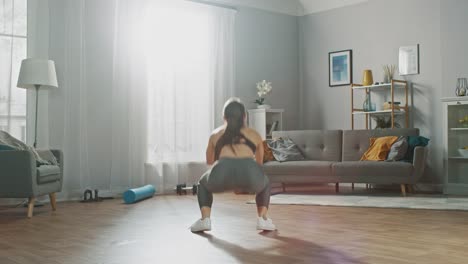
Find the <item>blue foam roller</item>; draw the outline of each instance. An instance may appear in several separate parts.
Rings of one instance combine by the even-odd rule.
[[[134,203],[143,199],[151,197],[155,194],[155,187],[152,185],[147,185],[142,187],[130,189],[124,192],[123,197],[124,203],[129,204]]]

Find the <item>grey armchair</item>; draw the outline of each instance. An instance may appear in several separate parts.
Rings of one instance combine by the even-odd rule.
[[[58,162],[60,166],[48,165],[43,165],[36,168],[36,160],[30,152],[22,150],[13,150],[11,151],[0,151],[0,198],[29,198],[27,215],[30,219],[33,214],[34,205],[36,197],[44,195],[49,195],[51,205],[53,210],[56,211],[56,199],[55,194],[61,191],[63,179],[63,153],[59,150],[51,150]]]

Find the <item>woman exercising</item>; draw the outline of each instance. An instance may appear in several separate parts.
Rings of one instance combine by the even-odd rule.
[[[210,217],[213,200],[213,193],[229,190],[235,190],[252,191],[256,193],[256,200],[258,216],[257,225],[257,230],[277,230],[271,219],[267,218],[267,214],[270,198],[270,183],[261,166],[263,163],[263,145],[261,136],[254,130],[245,126],[245,108],[238,98],[231,98],[225,104],[223,109],[225,124],[213,132],[209,140],[206,152],[207,165],[215,165],[203,175],[199,181],[198,196],[198,200],[201,212],[202,218],[196,221],[191,227],[191,232],[199,232],[211,230],[211,222]]]

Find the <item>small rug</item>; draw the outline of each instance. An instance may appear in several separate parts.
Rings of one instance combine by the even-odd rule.
[[[438,210],[455,210],[468,211],[468,198],[460,197],[461,198],[448,197],[441,195],[412,195],[407,197],[387,196],[375,196],[353,195],[321,195],[299,194],[279,194],[271,196],[271,204],[278,205],[307,205],[330,206],[364,207],[393,208],[423,209]],[[254,204],[256,200],[248,201],[249,204]]]

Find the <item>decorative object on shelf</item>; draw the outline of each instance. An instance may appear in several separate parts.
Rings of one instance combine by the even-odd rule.
[[[465,115],[464,118],[458,120],[458,122],[462,129],[463,128],[468,128],[468,115]]]
[[[367,112],[370,111],[371,111],[371,103],[372,105],[370,93],[366,93],[366,97],[363,104],[363,111]]]
[[[277,130],[279,123],[279,121],[274,121],[268,128],[268,132],[267,137],[271,137],[273,132],[273,131]]]
[[[339,86],[348,85],[352,83],[352,50],[341,50],[343,51],[329,52],[329,86],[332,87]]]
[[[407,75],[418,74],[420,73],[419,68],[419,44],[408,46],[403,46],[399,48],[399,75]]]
[[[467,79],[465,78],[458,78],[457,81],[457,87],[455,92],[456,94],[456,96],[466,96],[468,92],[468,86]]]
[[[376,126],[375,129],[383,129],[392,128],[392,122],[391,117],[384,115],[377,114],[371,116],[374,121],[376,122]],[[401,126],[398,122],[394,122],[394,128],[401,128]]]
[[[384,83],[390,83],[393,78],[396,67],[395,65],[385,65],[383,66],[384,76]]]
[[[261,81],[256,84],[257,92],[259,98],[254,101],[257,104],[257,108],[262,109],[269,109],[271,108],[269,105],[265,104],[265,98],[272,90],[272,83],[265,80]]]
[[[35,149],[37,146],[37,132],[38,110],[38,98],[39,88],[43,89],[56,88],[58,87],[55,65],[52,60],[29,58],[22,61],[18,80],[17,85],[18,88],[32,89],[34,88],[36,92],[35,115],[35,137],[33,145]]]
[[[383,109],[386,110],[391,110],[392,108],[392,103],[390,100],[389,102],[385,102],[383,105]],[[400,106],[401,102],[393,102],[394,108],[395,111],[399,111],[401,110]]]
[[[369,86],[373,84],[373,78],[372,71],[368,69],[367,69],[366,70],[365,69],[363,73],[363,77],[362,84],[365,86]]]
[[[468,158],[468,147],[465,147],[458,149],[458,151],[460,155],[461,156],[465,158]]]

